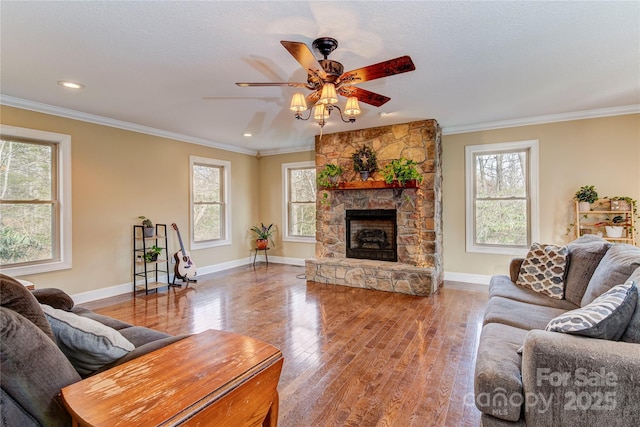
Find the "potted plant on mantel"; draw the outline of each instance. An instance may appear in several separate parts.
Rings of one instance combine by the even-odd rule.
[[[331,164],[326,164],[322,170],[318,174],[317,179],[317,183],[319,187],[323,187],[327,188],[332,187],[337,187],[339,178],[343,171],[343,170],[339,165]]]
[[[250,230],[256,233],[256,245],[257,249],[262,250],[267,249],[269,241],[275,246],[273,239],[272,241],[272,236],[275,230],[271,230],[274,224],[267,226],[265,226],[262,222],[260,227],[256,226],[252,226]]]
[[[141,221],[142,219],[143,233],[144,237],[153,237],[155,232],[155,229],[152,221],[144,216],[140,216],[138,217]]]
[[[352,157],[353,163],[353,167],[354,171],[360,173],[362,181],[366,181],[368,179],[370,174],[378,170],[377,163],[377,158],[376,154],[373,149],[365,145],[360,148],[353,153]]]
[[[589,186],[583,186],[576,192],[573,199],[579,202],[579,211],[591,211],[591,204],[598,200],[598,194],[593,185]]]
[[[393,160],[384,167],[382,171],[382,174],[386,183],[391,184],[395,181],[399,183],[403,187],[405,187],[407,182],[414,180],[421,184],[423,178],[422,174],[418,171],[416,162],[412,160],[403,157],[399,159]]]

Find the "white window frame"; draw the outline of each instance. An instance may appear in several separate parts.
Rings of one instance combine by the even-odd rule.
[[[539,140],[526,140],[521,141],[465,146],[465,182],[466,204],[465,214],[466,220],[466,252],[521,256],[525,256],[529,248],[522,248],[510,246],[490,245],[478,245],[474,242],[475,230],[475,202],[474,198],[475,172],[474,155],[493,153],[501,151],[520,151],[529,150],[528,167],[529,229],[530,243],[539,240]]]
[[[29,265],[24,265],[13,267],[2,268],[2,273],[13,276],[21,276],[68,269],[72,268],[72,212],[71,171],[71,136],[69,135],[5,125],[0,125],[0,133],[7,137],[31,139],[51,143],[57,145],[57,200],[58,208],[56,216],[56,228],[60,231],[56,240],[54,236],[55,253],[59,253],[59,259],[52,260],[47,262],[40,262]]]
[[[315,168],[316,166],[314,161],[305,161],[301,162],[282,163],[282,181],[283,195],[282,199],[283,203],[282,208],[282,221],[284,225],[283,241],[307,243],[316,243],[316,237],[293,236],[289,235],[289,185],[290,187],[289,178],[289,170],[292,169],[311,168]]]
[[[190,155],[189,177],[190,193],[190,243],[190,250],[195,250],[214,247],[224,246],[232,244],[231,221],[232,216],[231,213],[230,188],[231,166],[231,162],[222,160]],[[223,177],[222,195],[224,210],[223,214],[224,220],[224,237],[221,239],[203,242],[196,242],[194,238],[194,219],[193,215],[194,209],[193,172],[193,167],[197,164],[203,164],[222,168]]]

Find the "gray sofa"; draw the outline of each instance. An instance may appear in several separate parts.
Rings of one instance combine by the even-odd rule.
[[[568,254],[564,272],[564,297],[556,299],[517,284],[524,259],[513,259],[509,276],[503,275],[492,277],[477,357],[475,375],[475,403],[481,413],[482,426],[635,426],[640,425],[640,296],[634,295],[638,290],[630,281],[640,284],[640,248],[626,244],[612,244],[595,236],[584,236],[567,245]],[[612,288],[625,282],[628,296],[623,323],[609,323],[604,331],[615,339],[600,339],[571,333],[553,332],[545,329],[551,320],[572,310],[594,305],[620,287]]]
[[[0,417],[2,426],[71,426],[71,419],[58,397],[61,389],[86,377],[105,370],[180,340],[186,336],[173,336],[147,328],[133,325],[99,314],[80,306],[74,306],[73,300],[60,289],[38,289],[31,292],[13,278],[0,274],[0,330],[1,366]],[[63,329],[76,321],[87,331],[74,330],[68,341],[63,335]],[[114,336],[124,343],[122,348],[111,346],[109,341]],[[93,346],[87,352],[75,344]],[[97,333],[104,330],[107,336],[96,338]],[[86,339],[81,334],[85,332],[91,337]],[[95,323],[84,319],[93,319]]]

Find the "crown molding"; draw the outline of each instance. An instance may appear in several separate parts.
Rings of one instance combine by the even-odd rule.
[[[86,113],[42,103],[0,94],[0,104],[46,114],[87,122],[155,136],[219,149],[232,152],[251,155],[256,155],[257,151],[224,144],[204,139],[167,131],[124,121],[112,119],[105,117]]]
[[[623,115],[640,113],[640,104],[599,109],[549,115],[537,116],[526,118],[508,120],[491,122],[456,126],[443,126],[442,131],[443,135],[457,134],[464,133],[482,131],[541,124],[594,118]]]
[[[119,120],[117,120],[51,105],[0,94],[0,104],[32,111],[53,115],[126,130],[194,144],[206,146],[232,152],[257,156],[266,156],[302,152],[315,150],[314,144],[307,144],[296,147],[260,151],[247,149],[181,134],[166,131],[159,129]],[[549,115],[536,116],[527,118],[454,126],[442,126],[442,134],[447,135],[483,131],[566,121],[596,118],[640,113],[640,104]]]
[[[273,155],[286,154],[302,152],[313,151],[315,150],[315,144],[307,144],[299,146],[279,149],[260,150],[259,155],[262,156],[269,156]]]

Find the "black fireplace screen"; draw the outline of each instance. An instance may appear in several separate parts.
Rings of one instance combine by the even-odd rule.
[[[397,262],[397,249],[396,236],[397,232],[396,215],[396,209],[377,209],[373,210],[346,210],[346,258],[352,258],[390,261]]]

